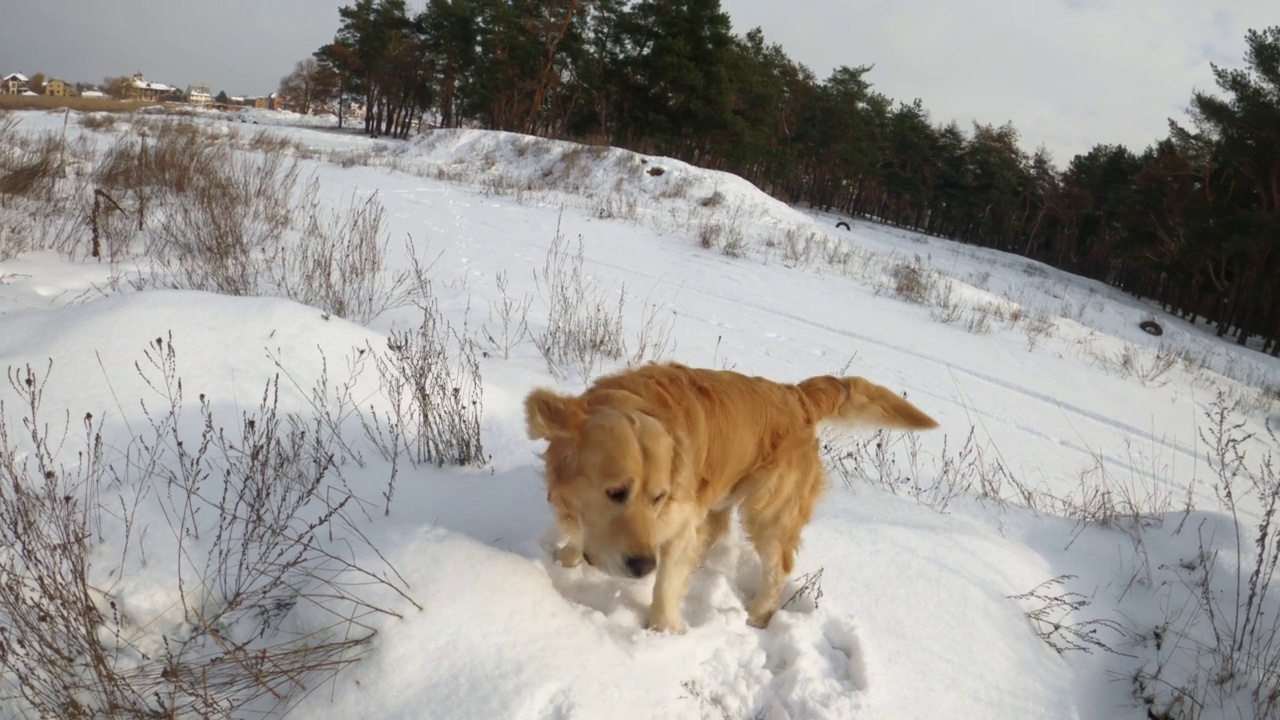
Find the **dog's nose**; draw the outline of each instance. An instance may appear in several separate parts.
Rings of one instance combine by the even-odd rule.
[[[630,572],[637,578],[644,577],[654,570],[656,566],[656,559],[651,556],[630,556],[626,558],[625,563]]]

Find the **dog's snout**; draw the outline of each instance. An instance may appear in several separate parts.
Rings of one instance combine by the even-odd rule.
[[[653,571],[656,566],[656,559],[651,556],[630,556],[626,558],[625,563],[628,569],[634,577],[639,578],[646,576]]]

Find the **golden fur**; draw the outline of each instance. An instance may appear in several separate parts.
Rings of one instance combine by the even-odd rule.
[[[541,388],[530,393],[525,401],[529,437],[549,441],[544,457],[548,499],[568,542],[556,552],[556,560],[571,568],[583,559],[609,574],[637,578],[658,570],[647,626],[659,631],[684,631],[680,608],[690,574],[708,547],[727,531],[732,510],[737,507],[744,530],[761,558],[763,573],[760,589],[747,605],[749,623],[764,628],[775,611],[804,528],[825,485],[816,431],[821,421],[899,429],[930,429],[938,423],[890,390],[856,377],[817,376],[794,385],[727,371],[695,369],[676,364],[651,364],[599,379],[580,396],[563,396]]]

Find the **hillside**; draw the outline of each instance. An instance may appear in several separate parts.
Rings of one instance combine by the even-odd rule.
[[[0,203],[0,358],[12,382],[1,391],[1,625],[29,644],[0,659],[3,715],[37,717],[30,707],[145,707],[236,716],[288,709],[301,718],[1027,718],[1264,717],[1276,708],[1279,593],[1267,590],[1277,541],[1269,522],[1278,492],[1266,424],[1280,414],[1280,361],[1225,341],[1115,290],[1017,257],[779,203],[740,178],[660,157],[485,131],[435,131],[404,142],[296,125],[283,113],[183,118],[21,113],[6,131],[5,173],[56,156],[66,159]],[[648,587],[554,564],[537,444],[525,438],[521,399],[537,385],[575,391],[601,373],[658,357],[788,380],[846,371],[901,391],[943,425],[929,434],[832,435],[826,452],[832,486],[810,528],[785,596],[793,602],[763,631],[746,626],[743,604],[758,564],[740,538],[718,548],[696,575],[684,609],[690,632],[668,637],[642,631]],[[614,352],[572,352],[555,332],[593,320],[608,329]],[[38,630],[34,619],[53,606],[74,620]],[[1163,326],[1158,338],[1138,327],[1153,318]]]

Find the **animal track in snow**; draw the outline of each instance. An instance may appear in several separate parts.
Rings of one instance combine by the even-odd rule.
[[[745,601],[754,590],[759,564],[752,549],[738,541],[718,544],[692,578],[682,611],[690,630],[683,636],[655,636],[643,630],[653,580],[633,581],[609,577],[585,565],[564,569],[548,557],[542,560],[557,591],[568,601],[582,607],[584,620],[603,625],[615,642],[633,644],[635,653],[674,653],[690,672],[676,694],[683,711],[672,716],[709,718],[842,719],[854,716],[864,702],[868,681],[856,623],[825,602],[818,606],[804,595],[776,614],[767,629],[759,630],[746,625]],[[782,595],[785,601],[800,589],[799,573],[790,579]]]

